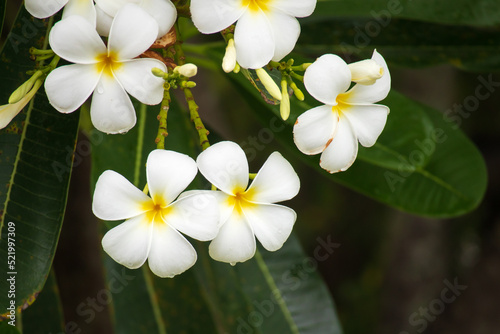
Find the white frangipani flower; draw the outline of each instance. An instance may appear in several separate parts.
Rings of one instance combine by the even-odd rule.
[[[55,14],[64,6],[63,19],[73,15],[78,15],[83,17],[89,21],[92,25],[96,26],[96,11],[93,0],[25,0],[25,6],[28,12],[35,17],[40,19],[49,17]]]
[[[237,262],[243,262],[254,256],[256,249],[255,236],[268,251],[275,251],[280,249],[291,233],[297,214],[291,209],[274,203],[291,199],[298,193],[300,186],[300,181],[292,166],[277,152],[271,154],[247,190],[249,175],[249,167],[244,151],[236,144],[232,142],[220,142],[210,147],[200,154],[197,159],[198,168],[205,178],[222,191],[208,192],[217,194],[221,211],[220,229],[219,233],[209,246],[209,252],[212,258],[216,260],[233,264]]]
[[[351,71],[347,64],[339,57],[331,54],[323,55],[307,68],[304,78],[305,87],[312,96],[325,105],[310,109],[298,117],[293,130],[295,143],[301,152],[310,155],[321,154],[320,166],[331,173],[344,171],[350,167],[356,159],[358,150],[358,141],[365,147],[372,147],[384,128],[389,111],[388,107],[374,103],[384,99],[390,90],[391,79],[389,71],[384,58],[375,50],[371,59],[377,63],[382,70],[382,76],[371,85],[357,84],[350,88],[352,77]]]
[[[207,34],[219,32],[237,22],[234,34],[237,60],[241,67],[255,69],[263,67],[272,60],[279,61],[292,51],[300,34],[300,25],[295,17],[305,17],[311,15],[316,5],[316,0],[191,0],[191,12],[193,22],[201,32]]]
[[[143,9],[157,21],[158,25],[158,31],[157,38],[164,36],[173,26],[177,17],[177,11],[171,0],[95,0],[96,4],[97,18],[97,29],[100,35],[104,36],[108,36],[113,19],[122,7],[130,3],[136,4]]]
[[[54,52],[62,58],[75,64],[60,67],[51,72],[45,82],[46,93],[51,104],[61,113],[70,113],[80,107],[92,93],[91,114],[92,123],[98,130],[108,133],[125,133],[136,124],[136,114],[128,93],[144,104],[153,105],[160,103],[163,97],[163,88],[164,80],[153,75],[151,70],[156,67],[167,72],[166,66],[160,61],[148,58],[134,59],[148,49],[156,38],[158,29],[156,21],[137,5],[129,4],[121,9],[114,19],[109,38],[107,47],[92,26],[79,16],[72,16],[55,24],[50,34],[49,41]]]
[[[147,180],[151,198],[135,187],[123,176],[113,171],[107,170],[98,178],[93,199],[93,212],[100,219],[113,221],[126,219],[124,222],[108,231],[102,241],[103,249],[117,262],[131,269],[139,268],[148,260],[149,267],[154,274],[161,277],[172,277],[189,269],[196,261],[197,257],[195,249],[178,231],[200,241],[212,240],[218,233],[219,212],[215,197],[209,193],[194,194],[183,196],[174,201],[191,182],[197,174],[196,162],[188,156],[173,151],[155,150],[147,158]]]

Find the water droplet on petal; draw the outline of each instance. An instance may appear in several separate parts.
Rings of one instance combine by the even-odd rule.
[[[98,86],[96,88],[97,93],[102,94],[104,93],[104,89],[102,85],[103,84],[98,84]]]
[[[171,276],[167,276],[167,278],[172,278],[176,275],[169,275]]]
[[[231,266],[235,266],[236,264],[236,262],[231,262],[230,264]]]

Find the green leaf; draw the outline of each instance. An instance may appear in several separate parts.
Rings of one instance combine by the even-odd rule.
[[[390,107],[391,111],[384,131],[373,148],[360,148],[356,162],[345,172],[330,175],[319,167],[319,156],[306,156],[300,153],[293,143],[292,128],[297,116],[314,106],[305,102],[292,101],[292,115],[286,123],[286,131],[275,131],[275,136],[287,147],[302,160],[313,167],[326,177],[382,202],[404,211],[425,216],[442,217],[451,217],[466,213],[477,207],[484,195],[486,188],[487,175],[484,161],[477,149],[460,130],[439,112],[409,99],[393,90],[382,103]],[[231,80],[235,83],[242,95],[253,108],[264,124],[272,124],[279,115],[279,107],[265,103],[259,94],[242,75],[231,75]]]
[[[24,309],[32,303],[42,288],[50,270],[56,247],[63,219],[78,125],[78,113],[63,115],[50,106],[44,93],[42,87],[29,106],[22,112],[4,129],[0,131],[0,185],[1,221],[0,266],[4,272],[16,272],[16,304],[19,309]],[[34,63],[29,60],[28,50],[32,45],[42,49],[46,36],[48,23],[33,19],[23,8],[1,53],[0,76],[0,104],[6,103],[11,92],[27,78],[25,72],[33,69]],[[6,294],[1,294],[0,299],[0,314],[5,314],[5,305],[10,304]],[[15,267],[7,268],[8,254],[15,250]],[[0,281],[0,290],[8,291],[7,281],[4,279]],[[15,246],[9,250],[9,240]],[[8,235],[8,231],[16,233]]]
[[[0,333],[5,334],[21,334],[17,328],[12,325],[9,324],[8,321],[1,321],[0,324]]]
[[[58,334],[65,331],[62,308],[60,297],[55,275],[53,271],[51,271],[42,291],[37,298],[33,305],[23,312],[22,317],[22,324],[23,334],[50,333]],[[68,324],[68,332],[74,332],[71,328],[71,324]]]
[[[342,54],[348,63],[361,58],[371,58],[373,49],[377,49],[389,63],[413,68],[447,63],[466,70],[483,71],[500,70],[500,64],[500,31],[496,29],[486,29],[445,25],[390,18],[382,18],[378,20],[368,19],[344,19],[339,18],[319,21],[312,21],[308,24],[303,24],[301,34],[297,48],[303,54],[307,54],[315,57],[321,54],[330,53]]]
[[[3,1],[5,2],[0,3],[0,37],[2,34],[5,22],[6,6],[7,1]]]
[[[208,243],[192,242],[198,252],[198,261],[192,269],[172,279],[162,279],[152,275],[146,265],[141,269],[128,271],[105,256],[105,263],[110,290],[116,277],[125,277],[123,288],[113,294],[112,308],[117,333],[244,333],[249,332],[262,333],[266,332],[287,333],[341,333],[334,306],[325,286],[313,268],[302,268],[306,262],[317,261],[306,258],[296,239],[292,236],[282,249],[272,254],[264,250],[251,260],[233,267],[228,264],[214,261],[208,256]],[[148,107],[146,111],[140,108],[139,115],[146,115],[144,123],[140,123],[126,136],[108,136],[101,142],[93,147],[93,183],[105,169],[117,170],[140,187],[145,185],[145,160],[149,151],[153,150],[158,124],[156,118],[158,107]],[[186,112],[173,103],[168,115],[169,135],[166,139],[166,147],[196,158],[199,151],[197,135]],[[206,182],[198,179],[191,185],[199,189],[207,186]],[[197,321],[192,321],[195,313]],[[144,140],[140,139],[142,132]]]
[[[487,26],[492,26],[500,24],[500,3],[495,0],[451,0],[429,1],[397,0],[373,0],[369,1],[359,0],[319,0],[314,14],[312,18],[320,18],[324,17],[328,18],[367,17],[374,20],[378,17],[383,16],[389,16],[395,18],[402,18],[448,24],[464,25]]]

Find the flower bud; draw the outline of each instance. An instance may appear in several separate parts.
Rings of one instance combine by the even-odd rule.
[[[301,101],[304,101],[305,97],[304,94],[297,86],[293,81],[291,81],[290,86],[292,89],[296,98]]]
[[[282,97],[280,107],[280,114],[282,118],[282,119],[286,121],[289,117],[290,113],[290,101],[288,91],[288,87],[287,83],[286,78],[282,78],[281,84],[282,92]]]
[[[196,87],[196,83],[192,81],[183,81],[181,85],[182,88],[194,88]]]
[[[269,94],[274,98],[281,101],[282,97],[281,91],[276,83],[270,76],[263,68],[258,68],[260,69],[256,69],[256,72],[258,77]]]
[[[231,72],[235,69],[236,65],[236,51],[234,41],[234,39],[230,39],[226,48],[226,51],[222,62],[222,66],[223,70],[227,73]]]
[[[34,75],[15,90],[11,95],[8,100],[9,104],[14,104],[20,101],[32,88],[38,78],[43,74],[41,71],[37,71]]]
[[[165,76],[165,72],[159,68],[155,67],[153,68],[152,69],[152,74],[157,77],[163,78]]]
[[[180,66],[175,67],[173,72],[181,75],[188,78],[195,76],[197,73],[197,66],[193,64],[188,63]]]
[[[371,59],[368,59],[360,61],[348,65],[351,72],[352,81],[364,85],[371,85],[375,83],[377,79],[380,79],[384,73],[384,69],[378,63]]]
[[[0,129],[5,128],[20,111],[29,103],[43,83],[43,79],[38,79],[33,83],[30,91],[25,94],[22,98],[14,103],[9,104],[0,106]]]

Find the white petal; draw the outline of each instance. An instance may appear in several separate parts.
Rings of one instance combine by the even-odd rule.
[[[273,12],[268,14],[267,16],[273,32],[275,45],[274,54],[272,60],[279,61],[289,54],[294,48],[300,34],[300,24],[294,17],[277,11]]]
[[[219,219],[220,217],[218,203],[213,193],[208,191],[204,193],[194,194],[182,198],[173,203],[167,209],[163,210],[164,213],[163,218],[165,222],[179,231],[195,239],[202,241],[206,241],[214,239],[218,232]]]
[[[304,83],[307,90],[314,98],[327,105],[336,105],[337,103],[336,99],[338,95],[347,91],[351,83],[351,73],[345,61],[336,55],[331,54],[327,54],[320,57],[311,65],[306,69],[304,77]]]
[[[244,213],[254,232],[257,238],[267,251],[275,251],[281,248],[290,235],[297,216],[294,210],[284,206],[278,205],[258,205],[250,208],[245,208]]]
[[[94,5],[94,0],[69,0],[64,9],[63,14],[63,19],[64,19],[72,15],[78,15],[84,18],[94,26],[96,25],[96,11]]]
[[[124,6],[130,3],[136,4],[138,5],[144,0],[95,0],[97,6],[99,7],[105,12],[112,17],[114,17],[119,10]]]
[[[62,58],[70,62],[81,64],[91,64],[96,63],[98,55],[106,54],[106,48],[103,42],[97,33],[94,26],[81,16],[74,15],[56,23],[51,30],[49,37],[50,46],[55,53]]]
[[[196,252],[191,244],[178,232],[173,228],[162,222],[155,222],[151,247],[148,259],[148,263],[151,270],[154,274],[160,277],[172,277],[181,273],[193,266],[197,258]]]
[[[96,184],[94,193],[92,210],[97,217],[104,220],[118,220],[125,219],[137,216],[145,212],[146,208],[152,200],[140,190],[133,185],[124,177],[115,171],[106,170],[99,178]]]
[[[49,17],[53,15],[61,9],[69,0],[25,0],[25,6],[28,12],[35,17],[40,19]]]
[[[338,124],[338,113],[332,111],[332,106],[324,105],[309,110],[300,115],[297,119],[293,129],[294,141],[300,151],[305,154],[312,155],[321,153],[333,138]]]
[[[193,22],[200,32],[207,34],[218,32],[228,27],[239,19],[246,9],[246,7],[241,6],[241,0],[191,0],[190,10],[191,12]]]
[[[196,163],[192,158],[184,154],[172,151],[158,150],[154,150],[148,156],[146,169],[147,173],[147,178],[150,194],[156,204],[165,207],[174,201],[178,196],[193,180],[197,173]]]
[[[274,152],[269,157],[260,170],[250,186],[247,192],[251,197],[251,199],[246,199],[255,203],[274,203],[288,200],[296,196],[300,188],[300,181],[298,176],[289,162],[278,152]]]
[[[174,24],[177,17],[177,11],[175,7],[170,0],[143,0],[141,4],[141,8],[142,8],[155,19],[158,24],[158,29],[159,29],[157,37],[161,37],[168,33]]]
[[[387,65],[383,57],[375,50],[373,54],[372,59],[376,62],[382,67],[384,72],[382,77],[376,81],[373,85],[365,85],[357,84],[344,95],[340,97],[344,102],[352,104],[363,104],[374,103],[383,100],[388,94],[390,90],[391,84],[391,78],[389,70]]]
[[[316,0],[274,0],[270,2],[269,6],[277,9],[289,15],[296,17],[305,17],[310,16],[313,12],[316,6]]]
[[[113,228],[105,234],[102,240],[102,245],[104,250],[112,259],[130,269],[136,269],[142,266],[147,259],[150,247],[153,229],[153,224],[148,219],[148,215],[144,214],[137,217],[132,218]]]
[[[273,57],[275,49],[275,37],[270,23],[263,11],[259,9],[258,13],[248,10],[241,16],[236,25],[234,36],[237,58],[237,62],[244,68],[257,69],[265,66]]]
[[[124,133],[131,129],[136,124],[136,117],[135,110],[130,99],[123,88],[115,78],[105,73],[101,77],[92,97],[91,110],[91,119],[95,128],[103,132],[113,134],[120,133]]]
[[[110,15],[105,12],[100,6],[96,5],[95,7],[96,11],[96,28],[99,35],[104,36],[109,36],[109,32],[113,21],[113,16]]]
[[[198,168],[205,178],[218,188],[228,194],[233,195],[246,189],[248,184],[249,172],[248,163],[244,152],[240,146],[233,142],[228,141],[224,141],[213,145],[201,153],[197,159]]]
[[[369,105],[343,105],[342,111],[344,116],[347,117],[361,145],[368,147],[373,146],[380,135],[386,124],[389,108],[382,105],[371,104]]]
[[[134,58],[138,56],[148,49],[155,41],[158,35],[158,24],[152,17],[139,6],[132,4],[127,4],[119,10],[114,19],[110,31],[109,36],[108,49],[117,53],[119,60],[126,60]]]
[[[245,219],[244,215],[234,212],[226,222],[222,226],[216,238],[209,244],[209,255],[215,260],[230,263],[243,262],[248,260],[254,256],[256,248],[256,241],[252,229]]]
[[[156,67],[167,73],[167,67],[159,60],[146,58],[141,58],[123,62],[118,65],[113,67],[113,72],[116,77],[125,90],[131,95],[144,104],[153,105],[159,104],[163,98],[164,90],[163,86],[165,82],[162,78],[158,78],[152,74],[152,69]]]
[[[79,65],[81,64],[72,64],[59,67],[52,71],[45,80],[45,88],[48,99],[54,108],[63,113],[69,113],[74,111],[80,107],[88,98],[91,95],[99,81],[100,75],[93,64]]]
[[[22,99],[16,103],[12,104],[8,104],[0,106],[0,129],[1,129],[5,128],[20,111],[28,104],[30,100],[28,99]]]
[[[336,134],[333,140],[321,155],[320,166],[324,169],[331,173],[342,171],[344,171],[350,167],[357,157],[358,147],[357,139],[347,118],[341,115]]]
[[[202,190],[190,190],[182,193],[179,197],[177,201],[179,201],[183,198],[188,197],[194,195],[210,195],[215,197],[216,201],[219,208],[219,217],[220,217],[218,225],[220,227],[230,216],[234,210],[235,202],[232,195],[228,195],[222,191]]]

